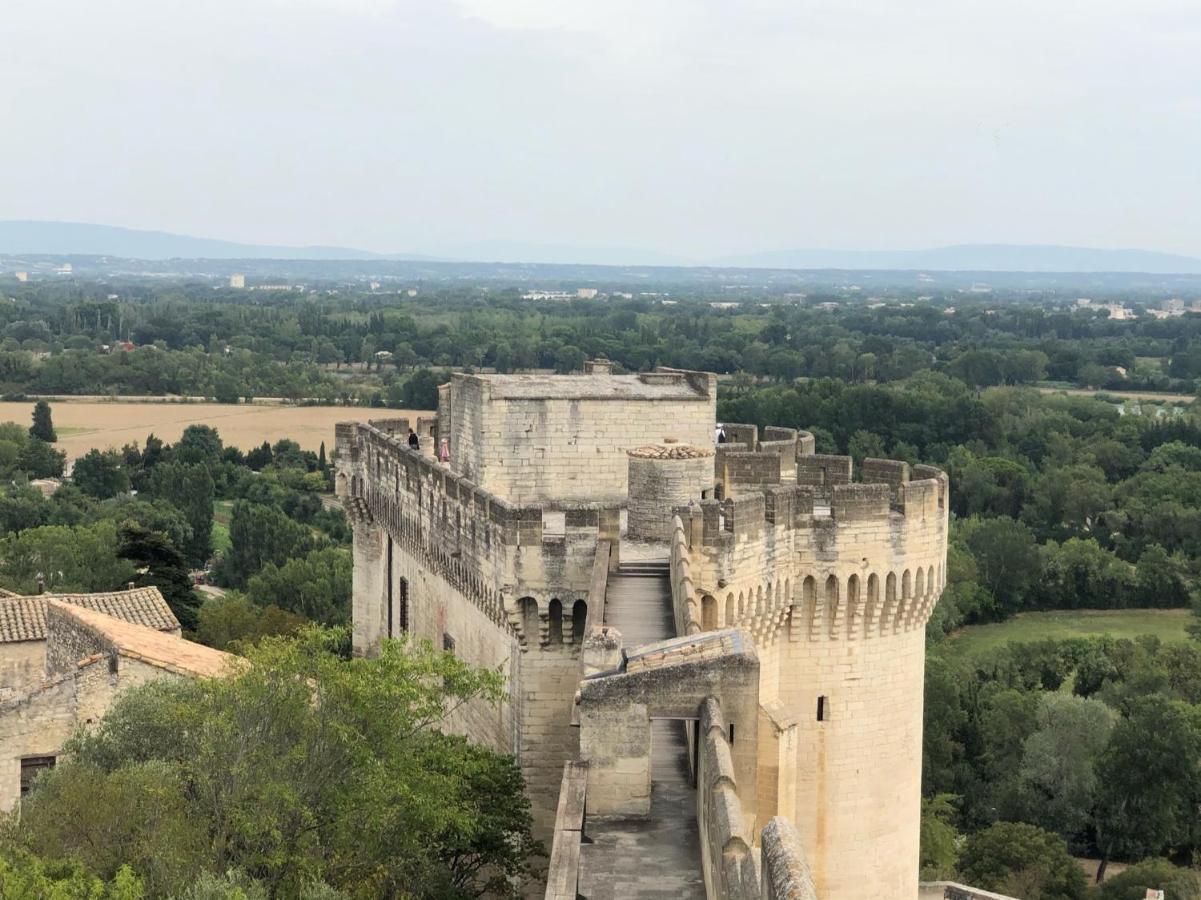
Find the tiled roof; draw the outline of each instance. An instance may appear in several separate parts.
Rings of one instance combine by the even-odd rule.
[[[183,675],[206,677],[214,677],[228,672],[231,666],[239,666],[239,657],[145,626],[124,621],[90,609],[58,602],[62,598],[50,598],[49,602],[56,610],[60,610],[101,635],[115,646],[120,656],[141,661],[147,664]]]
[[[4,592],[0,597],[0,643],[41,640],[46,638],[45,608],[47,600],[54,600],[101,613],[120,620],[137,624],[161,631],[177,631],[181,627],[157,587],[144,587],[123,591],[103,593],[24,596]]]

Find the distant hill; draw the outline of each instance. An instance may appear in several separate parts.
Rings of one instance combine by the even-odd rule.
[[[83,223],[36,221],[0,221],[0,254],[87,255],[106,256],[150,260],[177,259],[242,259],[337,260],[427,260],[434,258],[415,254],[386,255],[345,247],[257,245],[153,231]]]
[[[234,260],[467,262],[474,261],[507,264],[748,268],[815,270],[861,270],[1036,273],[1137,273],[1159,275],[1201,275],[1201,259],[1174,254],[1130,249],[1113,250],[1047,245],[969,244],[911,251],[791,250],[749,253],[702,261],[632,247],[540,244],[504,240],[484,241],[445,247],[446,254],[437,256],[409,253],[382,254],[348,247],[259,245],[95,224],[37,221],[0,221],[0,256],[40,255],[113,257],[134,260]]]
[[[913,251],[860,251],[814,250],[775,251],[739,255],[716,260],[715,264],[724,266],[770,268],[969,271],[986,272],[1131,272],[1155,274],[1201,274],[1201,259],[1162,252],[1126,249],[1114,250],[1048,245],[968,244]]]

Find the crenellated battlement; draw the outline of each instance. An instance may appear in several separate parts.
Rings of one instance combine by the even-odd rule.
[[[407,445],[408,419],[394,419],[365,423],[344,423],[337,425],[337,491],[349,511],[364,510],[397,543],[422,560],[473,603],[499,627],[517,636],[523,649],[561,643],[579,648],[597,542],[618,537],[619,510],[585,502],[551,508],[541,505],[515,505],[484,490],[424,452]]]
[[[681,634],[736,626],[749,630],[762,647],[785,635],[791,640],[868,639],[924,626],[944,583],[948,512],[946,475],[933,467],[867,458],[858,472],[865,482],[852,482],[855,472],[850,457],[811,455],[797,457],[796,484],[772,484],[722,500],[707,500],[677,508],[670,551],[677,626]]]

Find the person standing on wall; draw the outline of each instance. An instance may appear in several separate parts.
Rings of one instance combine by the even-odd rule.
[[[727,442],[727,437],[722,423],[717,423],[715,430],[715,443],[719,444],[723,444]]]
[[[440,462],[448,463],[450,458],[449,451],[449,444],[447,438],[442,438],[440,442],[438,457]]]
[[[414,450],[420,450],[420,445],[419,438],[415,431],[410,427],[408,435],[408,446]]]

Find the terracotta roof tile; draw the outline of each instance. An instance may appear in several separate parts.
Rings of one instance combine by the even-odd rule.
[[[130,623],[96,611],[61,602],[56,598],[49,598],[49,603],[107,639],[116,647],[120,656],[137,660],[162,669],[190,676],[213,677],[227,673],[231,666],[243,664],[240,657],[199,644],[138,624]]]
[[[123,591],[103,593],[24,596],[4,592],[0,597],[0,643],[41,640],[46,638],[45,608],[48,600],[54,600],[161,631],[178,631],[180,624],[156,587],[144,587]]]

